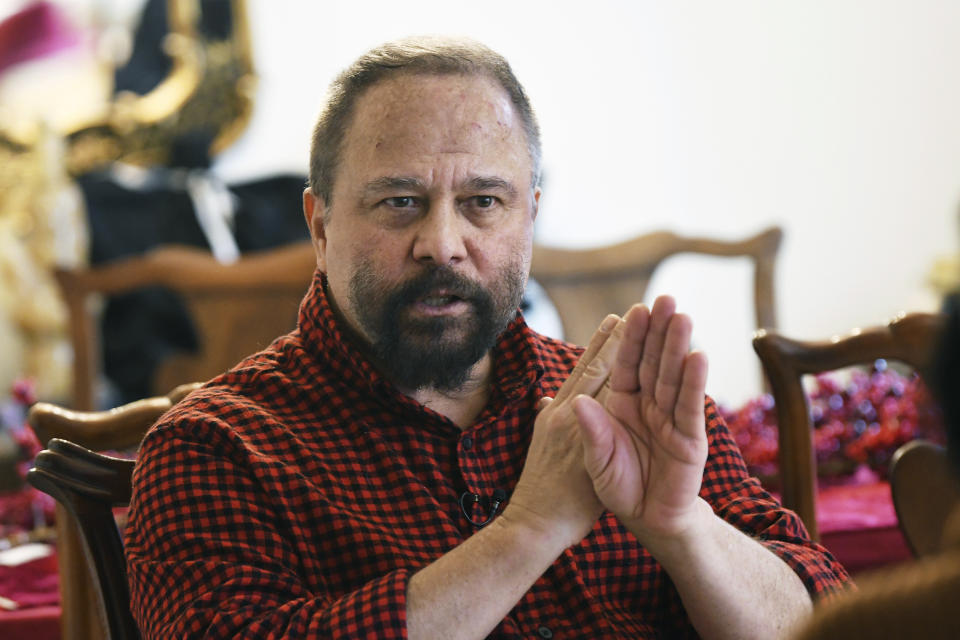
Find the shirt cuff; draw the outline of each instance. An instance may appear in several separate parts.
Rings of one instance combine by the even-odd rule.
[[[402,569],[394,571],[367,583],[359,589],[334,602],[329,609],[329,626],[335,638],[358,638],[403,639],[407,638],[406,627],[406,592],[411,573],[407,570]]]

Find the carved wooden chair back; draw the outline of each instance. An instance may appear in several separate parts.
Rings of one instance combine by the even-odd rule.
[[[949,517],[960,508],[960,483],[958,479],[958,470],[954,468],[944,447],[925,440],[915,440],[902,445],[895,453],[890,464],[890,480],[892,497],[900,528],[913,554],[919,557],[933,555],[943,550],[943,537]]]
[[[775,401],[778,425],[779,462],[783,504],[798,513],[814,540],[820,539],[815,515],[816,472],[809,404],[801,378],[807,374],[815,374],[873,362],[879,359],[896,360],[912,367],[922,375],[927,373],[935,346],[943,326],[943,318],[940,314],[913,313],[900,315],[886,325],[855,331],[848,335],[823,341],[800,341],[785,337],[772,330],[759,330],[753,340],[753,346],[760,359]]]
[[[27,419],[41,441],[49,444],[37,457],[34,466],[28,473],[28,482],[57,500],[56,528],[61,600],[62,640],[126,640],[140,637],[130,613],[121,535],[114,519],[112,508],[129,503],[133,462],[100,454],[95,450],[117,450],[135,448],[155,420],[200,383],[180,385],[168,395],[140,400],[108,411],[92,412],[77,411],[42,402],[32,406]]]
[[[133,461],[115,458],[96,453],[65,440],[54,439],[37,456],[34,467],[28,473],[28,481],[37,488],[54,497],[77,526],[87,560],[92,568],[93,592],[97,595],[105,622],[106,632],[103,637],[113,640],[132,640],[140,637],[129,609],[129,592],[127,586],[121,537],[113,518],[112,508],[129,504]]]
[[[755,312],[757,328],[776,327],[774,279],[775,263],[783,235],[780,227],[772,227],[751,237],[733,241],[681,236],[667,231],[649,233],[615,245],[590,249],[565,249],[534,245],[530,276],[541,285],[556,308],[563,326],[565,339],[584,346],[603,318],[610,313],[623,314],[631,304],[642,300],[653,274],[664,260],[677,254],[687,253],[726,257],[747,257],[753,261]]]
[[[162,363],[154,374],[154,389],[158,394],[185,381],[209,379],[295,327],[299,305],[308,288],[317,264],[311,242],[299,242],[275,249],[245,255],[233,264],[218,263],[207,250],[184,246],[162,246],[141,256],[120,260],[96,267],[57,271],[56,276],[68,308],[72,346],[74,350],[72,406],[89,411],[95,408],[95,391],[101,368],[98,324],[91,304],[93,296],[117,294],[152,285],[163,286],[177,293],[185,302],[198,335],[200,350],[198,354],[177,354]]]

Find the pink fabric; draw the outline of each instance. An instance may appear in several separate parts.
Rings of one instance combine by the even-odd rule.
[[[60,619],[60,607],[55,605],[10,611],[0,611],[0,638],[7,640],[61,640]]]
[[[853,575],[881,567],[908,561],[912,555],[899,527],[889,485],[864,467],[846,481],[830,486],[820,486],[817,498],[817,516],[822,542]]]
[[[40,1],[31,5],[0,22],[0,72],[15,64],[41,57],[60,50],[77,45],[81,40],[80,34],[66,19],[57,7],[50,2]]]
[[[6,566],[0,565],[0,595],[16,602],[23,608],[34,607],[59,604],[59,589],[56,553],[15,566]],[[0,638],[5,637],[0,633]]]
[[[31,561],[14,567],[0,566],[0,595],[18,603],[21,608],[13,611],[0,610],[0,637],[4,640],[59,640],[61,636],[57,564],[56,553],[49,556]]]
[[[821,542],[854,577],[873,570],[910,561],[912,556],[899,527],[887,527],[825,532],[821,534]]]
[[[820,479],[817,497],[817,520],[820,531],[821,541],[850,573],[855,575],[874,569],[911,560],[912,555],[899,527],[889,484],[864,465],[852,475],[840,478]]]
[[[896,528],[898,523],[892,500],[889,483],[877,481],[866,484],[858,484],[821,487],[817,496],[817,521],[822,535],[831,532],[875,528]]]
[[[53,525],[55,503],[52,497],[28,485],[19,489],[0,492],[0,536],[5,537],[31,530],[38,524],[37,520],[41,517],[44,524]]]

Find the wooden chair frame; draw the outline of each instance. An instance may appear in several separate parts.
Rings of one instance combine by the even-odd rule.
[[[28,414],[28,422],[41,441],[48,443],[47,450],[38,455],[34,468],[28,474],[28,482],[56,499],[56,529],[61,597],[61,624],[63,640],[91,640],[103,638],[131,638],[129,624],[123,620],[123,611],[129,617],[129,596],[123,589],[103,585],[110,575],[116,575],[116,562],[100,559],[104,557],[116,557],[116,546],[121,541],[115,527],[100,531],[83,524],[91,518],[98,522],[108,522],[102,515],[110,514],[109,524],[113,524],[111,508],[129,500],[129,475],[123,475],[133,462],[100,456],[91,450],[116,450],[136,447],[154,421],[201,383],[188,383],[177,387],[167,395],[140,400],[108,411],[91,412],[77,411],[42,402],[33,405]]]
[[[155,377],[155,389],[165,390],[185,381],[207,379],[226,369],[278,336],[294,328],[298,304],[307,291],[316,267],[316,259],[312,244],[304,241],[271,250],[248,254],[231,264],[218,263],[208,251],[194,247],[171,245],[160,247],[143,255],[84,269],[56,270],[55,275],[68,309],[71,342],[74,350],[72,406],[82,410],[95,410],[95,387],[101,367],[100,342],[95,313],[91,306],[93,296],[118,294],[153,285],[169,288],[185,299],[199,334],[201,353],[196,356],[175,356],[160,366]]]
[[[957,471],[949,459],[945,448],[925,440],[915,440],[902,445],[895,453],[890,462],[890,476],[891,492],[900,528],[913,554],[918,557],[934,555],[943,549],[943,537],[949,518],[960,506],[960,484]]]
[[[912,367],[923,376],[928,373],[932,355],[945,321],[940,314],[914,313],[899,315],[886,325],[854,331],[849,335],[824,341],[800,341],[787,338],[772,330],[759,330],[753,340],[753,346],[760,359],[776,403],[778,425],[779,462],[783,504],[799,514],[814,541],[820,539],[815,515],[816,495],[816,462],[813,449],[809,402],[802,384],[802,375],[820,373],[872,362],[880,358],[899,361]]]
[[[530,276],[543,287],[559,314],[567,341],[585,345],[607,313],[624,313],[628,305],[642,300],[653,274],[662,262],[671,256],[684,253],[701,254],[722,257],[748,257],[753,261],[756,328],[776,328],[775,279],[775,263],[783,235],[780,227],[772,227],[742,240],[723,240],[683,236],[667,231],[649,233],[615,245],[590,249],[565,249],[534,245]]]
[[[69,441],[54,438],[48,444],[48,448],[40,452],[27,476],[28,482],[38,489],[54,497],[77,526],[85,558],[92,570],[94,593],[98,606],[99,622],[108,640],[139,640],[140,636],[130,610],[129,590],[125,580],[126,571],[122,539],[113,517],[112,507],[129,505],[134,462],[98,454]]]

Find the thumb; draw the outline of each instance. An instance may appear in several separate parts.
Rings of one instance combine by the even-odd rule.
[[[584,453],[584,465],[587,472],[594,480],[598,479],[608,467],[609,462],[613,455],[614,445],[613,426],[609,415],[604,407],[592,397],[585,395],[581,395],[574,399],[573,408],[579,424]]]
[[[543,410],[553,402],[553,398],[549,396],[544,396],[537,402],[536,409],[538,412]]]

